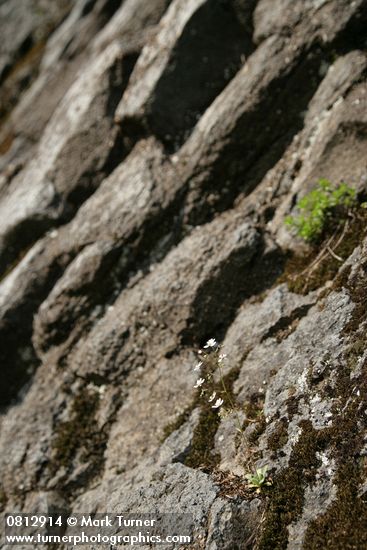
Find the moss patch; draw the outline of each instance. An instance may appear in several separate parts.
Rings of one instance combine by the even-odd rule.
[[[275,451],[279,450],[285,446],[288,440],[288,420],[283,416],[277,423],[273,431],[268,438],[267,442],[269,450]]]
[[[217,411],[213,410],[209,404],[206,403],[201,406],[199,421],[194,431],[190,450],[184,462],[186,466],[194,468],[200,468],[206,471],[212,471],[219,461],[219,455],[212,452],[214,445],[214,439],[220,422],[220,418]]]
[[[299,404],[301,397],[296,395],[292,395],[286,400],[285,404],[287,408],[287,412],[289,421],[293,419],[294,415],[298,414],[299,408]]]
[[[332,504],[327,512],[322,517],[311,523],[307,531],[303,547],[304,550],[312,550],[319,548],[334,550],[364,550],[367,546],[367,502],[362,500],[358,493],[358,487],[361,480],[361,469],[359,464],[350,462],[340,467],[336,480],[335,480],[339,488],[336,501]]]
[[[288,525],[296,520],[300,515],[303,508],[305,486],[314,480],[319,461],[316,457],[316,452],[325,448],[325,441],[322,433],[315,430],[310,421],[301,421],[300,426],[302,432],[298,441],[294,447],[290,459],[288,468],[282,471],[273,478],[273,485],[270,496],[266,500],[264,516],[264,521],[255,546],[256,550],[283,550],[287,547],[288,537]]]
[[[61,468],[65,468],[65,475],[59,482],[60,488],[68,490],[65,479],[77,463],[88,464],[88,467],[83,475],[83,485],[98,474],[102,468],[104,463],[104,452],[106,447],[108,434],[106,429],[101,429],[97,424],[96,418],[96,413],[99,407],[99,397],[98,393],[90,392],[83,387],[75,397],[71,409],[70,420],[63,422],[56,427],[54,439],[52,443],[52,458],[49,464],[49,468],[51,475],[55,475]]]

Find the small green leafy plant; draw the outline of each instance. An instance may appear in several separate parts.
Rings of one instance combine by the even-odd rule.
[[[295,229],[298,236],[309,242],[315,242],[319,241],[325,232],[337,225],[344,223],[348,217],[350,210],[357,205],[356,190],[344,183],[340,183],[336,188],[331,184],[329,180],[324,179],[320,179],[317,186],[300,200],[297,204],[299,212],[299,216],[288,216],[285,220],[285,224]]]
[[[248,481],[248,488],[256,488],[257,493],[258,491],[259,493],[264,486],[271,486],[272,484],[271,480],[268,478],[267,469],[267,465],[263,466],[265,467],[257,468],[254,473],[250,473],[245,475],[245,476]]]

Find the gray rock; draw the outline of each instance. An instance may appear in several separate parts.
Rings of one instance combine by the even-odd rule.
[[[207,550],[230,549],[249,546],[253,543],[253,536],[259,511],[260,501],[256,499],[250,502],[235,503],[220,499],[216,499],[210,511],[210,520],[208,532],[207,542],[205,547]]]
[[[0,427],[0,510],[30,512],[183,512],[193,515],[194,550],[249,548],[366,548],[365,524],[366,386],[365,314],[366,246],[362,209],[353,212],[341,246],[325,251],[314,290],[301,295],[291,291],[295,273],[309,283],[311,261],[320,252],[299,240],[284,224],[284,218],[321,177],[355,186],[361,201],[366,191],[366,58],[363,32],[367,21],[367,1],[311,0],[300,2],[258,0],[126,1],[102,0],[58,3],[46,14],[31,11],[44,2],[15,2],[11,13],[9,0],[0,2],[0,11],[9,15],[0,24],[4,37],[0,61],[6,68],[1,93],[9,112],[0,129]],[[227,356],[222,363],[236,410],[218,417],[195,388],[197,352],[209,338],[217,338]],[[267,465],[267,485],[258,491],[248,486],[245,475]],[[35,45],[48,40],[29,64],[21,52],[28,35]],[[304,267],[302,254],[312,254]]]
[[[0,264],[4,270],[7,262],[11,262],[21,251],[53,224],[58,223],[73,212],[81,199],[91,194],[102,178],[103,170],[114,144],[114,133],[109,109],[113,109],[113,94],[123,86],[124,73],[123,68],[123,53],[118,43],[114,43],[97,58],[87,71],[83,72],[67,93],[48,125],[38,147],[36,155],[29,163],[12,181],[1,198],[0,209],[3,213],[0,229],[0,243],[1,251]],[[90,171],[94,171],[94,177],[87,176]],[[29,227],[31,231],[20,231]],[[35,182],[30,188],[29,181]],[[79,140],[79,147],[75,146]]]
[[[252,48],[251,40],[235,6],[204,0],[191,0],[183,4],[176,0],[171,5],[162,21],[157,36],[145,46],[132,75],[130,83],[116,112],[116,117],[123,129],[132,126],[145,126],[164,142],[171,146],[177,146],[191,129],[206,108],[234,75]],[[198,86],[191,86],[194,80]]]

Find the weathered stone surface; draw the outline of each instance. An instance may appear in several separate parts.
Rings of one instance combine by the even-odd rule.
[[[255,229],[238,217],[224,216],[199,229],[181,242],[179,246],[171,251],[161,263],[151,269],[151,273],[130,289],[121,293],[113,305],[93,328],[84,341],[80,340],[75,347],[75,355],[72,362],[80,372],[98,372],[103,376],[111,376],[112,381],[116,376],[115,368],[122,366],[124,371],[145,362],[144,355],[171,354],[181,342],[190,339],[199,342],[206,337],[202,323],[203,315],[212,318],[213,326],[206,326],[206,330],[216,330],[218,321],[225,322],[245,290],[244,286],[238,286],[238,277],[250,264],[260,243],[259,235]],[[198,256],[193,264],[193,250]],[[179,289],[180,301],[174,297]],[[106,358],[101,364],[101,351]],[[195,276],[189,278],[188,272]]]
[[[217,498],[210,510],[211,520],[209,525],[207,542],[206,547],[208,550],[229,549],[236,547],[239,541],[243,542],[244,547],[250,545],[253,539],[253,533],[256,528],[256,519],[254,525],[253,517],[257,518],[258,516],[260,502],[255,499],[251,503],[243,502],[240,505]]]
[[[36,155],[29,163],[11,182],[2,195],[0,204],[1,222],[0,232],[2,256],[0,263],[3,272],[8,263],[14,260],[21,250],[29,245],[49,227],[70,216],[83,198],[91,194],[102,178],[116,139],[111,117],[118,94],[129,75],[129,69],[123,64],[124,54],[117,43],[113,43],[99,56],[86,72],[83,72],[67,93],[48,125],[37,149]]]
[[[19,58],[23,54],[35,44],[45,40],[55,22],[58,23],[72,3],[68,0],[63,0],[50,6],[45,2],[41,0],[28,0],[22,1],[16,0],[12,2],[2,2],[0,7],[1,27],[2,41],[0,59],[0,68],[1,82],[6,77],[13,65]],[[17,32],[13,33],[16,28]]]
[[[116,116],[122,127],[136,125],[146,126],[146,131],[155,133],[163,142],[176,147],[190,130],[205,109],[233,76],[245,58],[252,51],[252,44],[245,23],[241,21],[241,7],[227,3],[214,2],[210,0],[191,0],[184,4],[176,0],[171,5],[161,22],[160,29],[154,40],[147,44],[143,50],[132,76],[130,83],[116,112]],[[247,13],[248,24],[252,13]],[[196,87],[192,86],[192,81],[196,81]]]
[[[5,102],[10,110],[0,129],[0,513],[17,510],[31,512],[186,512],[194,516],[194,550],[252,549],[257,550],[366,549],[366,492],[367,391],[366,380],[366,218],[362,208],[354,209],[336,239],[309,247],[284,226],[284,219],[320,177],[354,186],[361,203],[367,196],[366,139],[367,59],[365,49],[366,1],[173,0],[108,0],[57,2],[47,14],[31,10],[42,1],[0,1],[4,41],[0,62]],[[218,338],[226,355],[222,363],[229,394],[222,394],[229,414],[219,417],[195,388],[197,351],[211,337]],[[258,492],[249,487],[245,475],[266,465],[270,485]],[[33,61],[22,58],[32,46],[41,44],[53,30]]]
[[[7,1],[0,3],[0,31],[2,38],[0,49],[0,81],[2,85],[2,91],[0,101],[0,119],[1,123],[15,105],[19,95],[23,90],[33,79],[41,58],[43,48],[49,34],[62,20],[72,7],[73,0],[62,0],[51,5],[43,0],[16,0],[11,2]]]
[[[121,47],[128,56],[135,58],[136,53],[140,51],[144,43],[154,32],[155,27],[169,2],[165,0],[157,0],[147,3],[143,0],[125,0],[120,7],[120,0],[101,0],[93,2],[86,0],[78,0],[74,5],[69,15],[50,37],[45,46],[44,53],[40,63],[38,75],[30,87],[26,89],[0,129],[0,150],[6,154],[0,160],[0,169],[12,163],[18,171],[30,157],[34,145],[40,138],[43,130],[57,106],[80,73],[88,69],[89,65],[94,62],[96,56],[114,41],[119,40]],[[48,93],[51,88],[53,93]]]

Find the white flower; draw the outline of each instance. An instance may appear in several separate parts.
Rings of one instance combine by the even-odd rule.
[[[196,385],[195,383],[194,388],[198,388],[204,384],[205,380],[204,378],[200,378],[196,381]]]
[[[215,403],[212,407],[213,409],[216,408],[220,408],[223,403],[223,399],[219,398],[218,398]]]
[[[216,339],[212,338],[207,341],[207,342],[204,346],[205,349],[210,348],[215,348],[217,345]]]
[[[220,354],[218,358],[218,362],[222,362],[224,358],[225,359],[227,356],[227,354]]]
[[[199,371],[203,363],[201,362],[203,361],[201,361],[197,363],[194,368],[194,371]]]
[[[209,403],[213,401],[216,396],[216,392],[214,391],[211,396],[210,396],[208,401]]]

